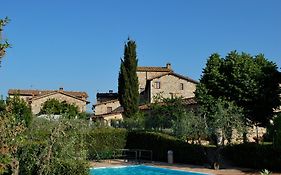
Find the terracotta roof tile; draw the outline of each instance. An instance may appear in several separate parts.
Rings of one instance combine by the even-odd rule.
[[[169,72],[152,78],[150,79],[147,80],[150,81],[154,79],[160,78],[167,75],[172,75],[182,79],[184,79],[191,82],[198,84],[199,82],[190,78],[186,76],[181,75],[173,72]]]
[[[137,67],[137,71],[142,72],[172,72],[174,71],[166,67]]]
[[[86,99],[88,96],[89,95],[85,92],[72,91],[56,90],[29,90],[15,89],[11,89],[8,91],[8,95],[15,95],[30,96],[37,97],[41,96],[46,95],[53,92],[61,92],[67,95],[75,97],[81,99]]]

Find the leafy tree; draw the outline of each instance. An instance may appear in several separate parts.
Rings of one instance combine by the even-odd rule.
[[[230,144],[232,141],[232,139],[234,128],[237,136],[244,132],[245,127],[244,125],[243,118],[242,109],[238,107],[232,102],[226,101],[227,100],[218,99],[213,105],[212,114],[208,114],[210,115],[206,117],[207,119],[207,123],[210,136],[211,135],[213,135],[219,140],[215,141],[217,144],[221,144],[224,145],[226,139]]]
[[[21,145],[23,138],[22,134],[25,129],[25,127],[22,123],[17,121],[14,114],[13,115],[11,104],[10,104],[2,111],[0,111],[0,164],[0,174],[18,174],[19,170],[19,162],[16,153],[19,146]]]
[[[280,100],[279,96],[280,90],[278,86],[280,79],[276,64],[267,60],[263,55],[258,55],[254,57],[245,53],[240,54],[235,51],[231,51],[225,58],[221,58],[218,54],[212,54],[208,60],[199,84],[196,90],[196,96],[199,102],[200,103],[210,107],[215,99],[222,98],[228,101],[233,101],[238,107],[243,108],[243,113],[245,118],[244,123],[249,122],[256,125],[266,125],[273,114],[273,109],[280,105]]]
[[[9,98],[8,97],[6,101],[8,108],[10,108],[12,115],[15,117],[16,121],[16,122],[20,123],[20,122],[24,124],[24,125],[28,127],[29,126],[31,122],[33,117],[32,114],[30,106],[22,99],[18,96],[16,94],[16,96]]]
[[[23,144],[19,149],[18,153],[20,162],[20,170],[21,174],[49,175],[54,174],[65,174],[65,173],[73,175],[84,175],[89,174],[89,167],[88,162],[86,159],[87,155],[86,136],[89,131],[88,123],[84,121],[77,120],[73,121],[66,119],[60,119],[57,121],[51,121],[40,118],[36,118],[32,123],[30,128],[26,131],[26,137],[28,141]]]
[[[120,126],[127,129],[128,130],[143,130],[145,127],[145,114],[139,111],[139,112],[134,115],[133,117],[127,118],[126,118],[122,121],[120,121],[119,127]],[[114,124],[112,125],[117,125],[115,124]]]
[[[136,45],[135,41],[128,39],[127,43],[125,44],[124,55],[123,59],[121,59],[120,72],[119,71],[118,86],[118,90],[119,100],[121,105],[124,109],[124,113],[125,118],[129,118],[132,117],[138,113],[139,109],[138,110],[139,102],[139,93],[138,89],[139,87],[138,82],[138,78],[136,72],[138,60],[137,61],[136,49]]]
[[[146,122],[146,128],[150,129],[159,130],[167,129],[172,127],[174,121],[178,119],[182,118],[183,115],[185,115],[186,110],[182,100],[182,98],[171,98],[173,99],[167,98],[163,98],[160,93],[158,95],[154,97],[154,99],[155,103],[151,104],[151,111],[150,116],[149,114],[146,118],[145,124]]]
[[[275,147],[281,148],[281,113],[278,113],[276,117],[274,118],[273,123],[273,124],[269,126],[267,131],[272,140]]]
[[[6,39],[3,43],[2,35],[3,27],[8,24],[10,20],[9,19],[7,16],[5,19],[0,19],[0,63],[1,65],[1,60],[4,56],[6,51],[6,49],[10,47],[10,45]]]
[[[55,99],[48,99],[43,105],[41,109],[39,114],[47,114],[62,115],[66,118],[81,118],[85,117],[86,114],[84,113],[80,113],[78,108],[77,106],[73,104],[69,104],[66,102],[65,101],[61,102],[59,100]]]
[[[206,127],[207,126],[206,121],[206,119],[199,114],[198,111],[186,111],[182,117],[177,119],[178,120],[173,121],[173,125],[172,127],[174,135],[184,140],[191,140],[193,144],[196,140],[200,145],[202,139],[206,139],[208,135],[208,131]]]

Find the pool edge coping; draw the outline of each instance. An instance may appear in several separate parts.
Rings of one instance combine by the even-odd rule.
[[[117,166],[101,167],[91,167],[90,170],[97,169],[113,168],[120,168],[131,167],[144,166],[154,168],[156,168],[170,170],[174,171],[187,172],[194,173],[200,175],[216,175],[211,173],[206,173],[194,171],[189,171],[178,169],[173,169],[165,167],[156,166],[150,165],[140,164],[138,165],[123,165]]]

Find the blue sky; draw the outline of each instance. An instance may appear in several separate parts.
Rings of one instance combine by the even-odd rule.
[[[57,89],[62,86],[65,90],[86,91],[90,96],[89,100],[95,103],[95,93],[104,92],[110,89],[117,90],[117,82],[120,60],[123,55],[124,44],[128,36],[136,40],[139,65],[144,66],[164,66],[168,62],[172,63],[172,67],[176,72],[198,80],[205,65],[207,59],[212,53],[217,52],[223,56],[232,50],[243,51],[255,55],[263,52],[267,58],[281,66],[281,0],[275,0],[173,0],[141,0],[137,1],[127,0],[50,0],[46,1],[30,0],[26,1],[18,0],[2,0],[0,10],[0,19],[8,15],[12,22],[5,28],[4,37],[8,38],[13,47],[7,51],[7,56],[3,59],[0,71],[0,94],[6,96],[8,89],[12,88],[29,89]]]

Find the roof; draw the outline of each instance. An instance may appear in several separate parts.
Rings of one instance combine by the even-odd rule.
[[[74,96],[87,98],[88,96],[88,94],[86,92],[74,91],[55,90],[30,90],[14,89],[9,89],[8,94],[11,95],[17,95],[15,94],[21,95],[25,95],[36,96],[41,95],[45,93],[48,93],[57,91],[61,91],[70,95],[73,95]]]
[[[98,98],[107,98],[118,99],[118,93],[97,93],[96,96]]]
[[[140,72],[173,72],[173,70],[166,67],[137,67],[137,71]]]
[[[196,99],[194,98],[196,97],[193,97],[189,98],[181,99],[184,101],[182,101],[184,105],[188,106],[191,105],[196,105],[197,103]],[[146,110],[150,109],[150,108],[152,104],[151,103],[149,104],[140,105],[139,108],[141,110]],[[160,102],[159,105],[165,105],[165,104],[164,102]]]
[[[169,75],[175,76],[181,79],[184,79],[191,82],[198,84],[199,82],[193,79],[186,76],[181,75],[173,72],[168,72],[168,73],[157,76],[150,79],[148,79],[148,81],[152,81],[151,80],[160,78],[164,76]]]
[[[92,116],[97,118],[106,116],[114,114],[120,114],[124,112],[124,108],[121,106],[119,106],[119,107],[112,111],[108,113],[98,115],[94,115]],[[183,104],[187,106],[192,105],[196,105],[197,103],[196,99],[194,98],[196,97],[190,97],[192,98],[187,98],[183,99]],[[143,111],[145,110],[149,110],[150,109],[152,104],[150,103],[151,104],[147,104],[139,105],[139,109]],[[161,105],[165,105],[165,103],[163,102],[158,103]]]
[[[75,98],[86,102],[89,103],[89,102],[85,100],[88,96],[89,95],[85,92],[72,91],[56,90],[29,90],[15,89],[11,89],[8,91],[8,95],[14,95],[27,96],[31,96],[33,97],[32,100],[38,99],[55,93],[59,93]]]

